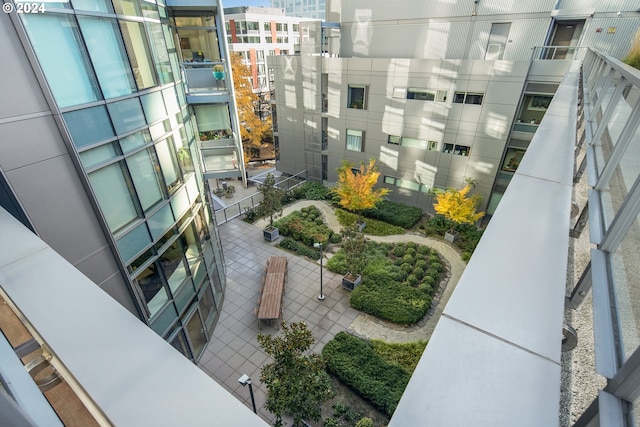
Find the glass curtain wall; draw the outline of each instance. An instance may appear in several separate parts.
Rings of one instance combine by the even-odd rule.
[[[133,293],[147,323],[189,358],[197,358],[213,330],[223,300],[224,278],[222,252],[205,203],[197,158],[196,136],[192,124],[192,111],[186,103],[176,48],[167,10],[159,4],[129,0],[97,1],[75,0],[75,14],[57,13],[53,8],[45,14],[21,15],[25,29],[62,116],[105,223],[112,234],[121,263],[126,267]],[[205,27],[213,26],[214,16],[192,18],[200,21],[190,24]],[[199,46],[212,58],[220,59],[217,46]],[[204,336],[197,333],[199,323],[204,324]],[[197,46],[197,37],[190,41]]]

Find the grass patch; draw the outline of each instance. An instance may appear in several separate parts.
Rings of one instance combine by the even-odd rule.
[[[366,225],[363,232],[367,234],[381,236],[403,234],[405,233],[405,229],[401,227],[389,224],[383,221],[367,218],[366,221]],[[344,227],[348,227],[353,225],[359,217],[355,214],[341,209],[335,209],[334,211],[339,222]]]
[[[377,408],[391,416],[395,410],[402,394],[408,383],[411,373],[399,366],[390,363],[374,351],[372,344],[368,341],[356,337],[345,332],[339,332],[334,338],[326,344],[322,351],[323,356],[327,362],[327,369],[334,374],[342,381],[363,397],[368,400]]]

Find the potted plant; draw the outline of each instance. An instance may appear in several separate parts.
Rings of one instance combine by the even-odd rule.
[[[220,80],[224,79],[225,76],[224,69],[223,65],[219,64],[215,64],[213,68],[213,74],[216,80]]]
[[[484,212],[478,213],[476,210],[482,199],[478,193],[471,196],[466,196],[475,184],[472,180],[467,179],[467,184],[460,190],[450,188],[436,192],[436,203],[433,204],[436,213],[443,215],[447,220],[451,221],[452,225],[445,233],[444,239],[452,243],[457,239],[458,235],[454,225],[464,223],[473,224],[483,216]]]
[[[345,252],[348,260],[347,271],[342,280],[342,284],[343,288],[351,291],[360,284],[362,277],[362,273],[365,267],[366,259],[365,251],[367,243],[363,234],[359,231],[357,224],[342,230],[342,248]]]
[[[282,196],[283,192],[281,189],[277,188],[275,178],[272,173],[268,173],[263,183],[258,186],[258,191],[263,194],[263,199],[258,207],[261,216],[269,216],[269,225],[264,229],[263,234],[266,241],[275,241],[279,236],[279,229],[273,225],[274,217],[276,217],[282,213]]]

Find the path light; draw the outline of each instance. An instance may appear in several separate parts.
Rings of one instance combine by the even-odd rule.
[[[253,409],[254,413],[258,414],[257,413],[256,406],[253,392],[251,379],[248,375],[244,374],[238,379],[238,381],[243,387],[247,385],[249,385],[250,395]]]
[[[320,249],[320,294],[317,299],[321,300],[321,301],[325,299],[325,295],[323,293],[323,260],[322,262],[323,254],[322,249],[324,244],[320,243],[314,243],[313,246]]]

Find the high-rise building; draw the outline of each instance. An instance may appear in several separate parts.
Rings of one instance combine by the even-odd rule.
[[[310,177],[330,184],[337,180],[336,171],[344,159],[356,162],[377,158],[383,186],[391,189],[390,199],[431,210],[433,188],[462,187],[466,178],[477,180],[477,189],[484,197],[483,209],[492,214],[529,144],[572,58],[579,58],[588,45],[618,58],[626,56],[640,19],[633,5],[624,2],[606,3],[590,6],[591,2],[548,2],[512,5],[481,2],[431,4],[418,1],[403,2],[401,7],[386,1],[328,1],[326,23],[304,23],[301,56],[268,57],[269,73],[274,75],[276,89],[272,107],[278,169],[287,174],[294,174],[306,169]]]
[[[232,163],[234,152],[242,159],[229,69],[222,9],[219,2],[161,1],[79,1],[44,2],[39,9],[26,13],[31,4],[6,2],[2,18],[2,92],[1,111],[0,199],[2,205],[90,279],[191,360],[197,361],[211,336],[224,297],[225,281],[224,259],[217,231],[212,221],[206,195],[208,178],[244,178],[243,161]],[[215,66],[221,70],[219,81],[212,72]]]
[[[271,0],[272,7],[283,8],[287,15],[308,18],[325,20],[325,0],[306,0],[302,2],[298,0]]]

